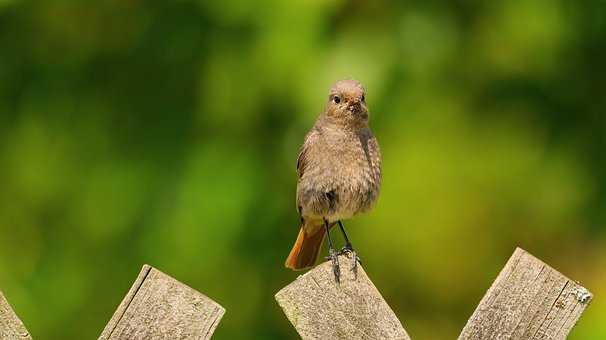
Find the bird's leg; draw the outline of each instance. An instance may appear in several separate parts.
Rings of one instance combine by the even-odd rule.
[[[342,254],[346,254],[347,253],[351,254],[352,261],[352,265],[351,270],[355,273],[357,273],[357,268],[358,262],[361,263],[361,261],[353,247],[346,233],[343,225],[341,221],[339,219],[338,223],[345,240],[345,246],[341,249],[340,253]]]
[[[340,269],[338,259],[338,254],[335,250],[330,236],[330,227],[328,222],[325,218],[324,220],[324,224],[326,233],[328,240],[329,250],[328,248],[329,255],[326,259],[332,261],[333,272],[335,277],[335,281],[340,284]]]

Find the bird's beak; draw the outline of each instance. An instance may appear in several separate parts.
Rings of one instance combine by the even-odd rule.
[[[355,100],[351,102],[348,107],[348,110],[353,113],[358,113],[361,111],[361,107],[360,102],[359,100]]]

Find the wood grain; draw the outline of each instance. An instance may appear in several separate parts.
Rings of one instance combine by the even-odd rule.
[[[593,297],[586,289],[520,248],[517,248],[481,301],[460,335],[459,339],[550,339],[554,340],[565,339]]]
[[[330,262],[325,262],[300,277],[276,294],[276,299],[290,321],[303,339],[410,339],[397,317],[382,297],[361,266],[358,266],[357,277],[349,268],[351,260],[344,256],[338,256],[341,264],[341,284],[336,284]]]
[[[14,312],[8,302],[5,298],[2,292],[0,290],[0,339],[13,339],[18,340],[27,339],[31,340],[32,339],[29,333],[21,321]]]
[[[137,279],[98,339],[127,339],[131,340],[140,339],[210,339],[225,312],[224,308],[202,294],[148,265],[144,265]]]

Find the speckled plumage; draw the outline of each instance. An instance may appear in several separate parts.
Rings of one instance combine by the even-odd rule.
[[[323,220],[326,219],[331,224],[339,220],[347,219],[371,209],[378,198],[381,182],[381,156],[378,143],[368,125],[368,111],[366,106],[364,90],[360,83],[354,80],[345,80],[335,84],[331,89],[326,109],[319,117],[313,127],[307,135],[300,151],[297,163],[298,180],[296,201],[298,210],[302,220],[303,237],[317,233],[323,228]],[[296,250],[297,243],[291,254]]]
[[[302,219],[312,221],[317,220],[321,222],[324,217],[330,222],[350,218],[356,214],[367,211],[372,207],[378,196],[381,182],[381,171],[380,167],[381,159],[378,143],[368,127],[357,130],[347,130],[332,124],[324,123],[321,117],[307,136],[300,156],[298,171],[300,175],[297,187],[297,205]]]

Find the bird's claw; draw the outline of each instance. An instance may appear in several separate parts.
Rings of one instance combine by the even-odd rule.
[[[340,283],[340,268],[339,264],[338,257],[339,254],[333,249],[329,249],[329,254],[326,258],[326,260],[328,260],[332,262],[333,273],[334,273],[336,284]]]
[[[351,259],[352,261],[351,269],[357,276],[358,263],[362,265],[362,262],[360,258],[357,254],[353,248],[350,244],[345,246],[344,246],[339,253],[340,255],[344,255]]]

